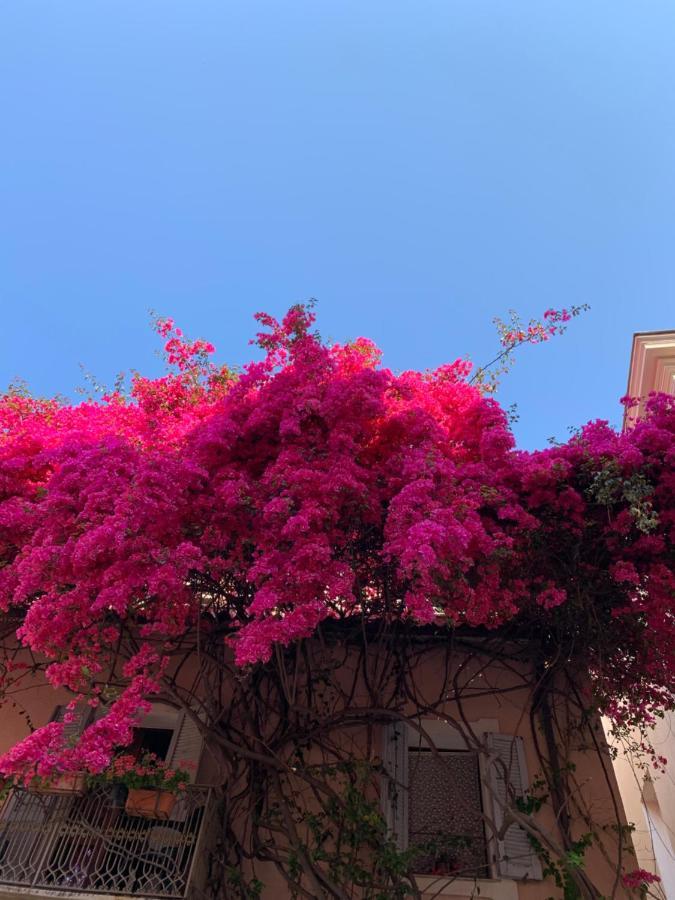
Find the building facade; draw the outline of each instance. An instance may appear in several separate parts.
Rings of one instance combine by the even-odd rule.
[[[286,712],[255,716],[255,739],[248,738],[234,751],[224,744],[243,727],[257,699],[276,689],[276,675],[245,688],[253,693],[247,704],[240,684],[226,684],[220,697],[195,690],[192,709],[181,708],[167,697],[156,701],[135,730],[134,749],[154,751],[173,765],[193,764],[191,782],[166,820],[130,816],[109,785],[95,785],[78,794],[54,794],[11,788],[0,812],[0,897],[91,897],[95,895],[179,898],[203,896],[281,898],[297,896],[282,871],[300,867],[299,846],[311,857],[298,881],[308,896],[329,897],[338,858],[356,874],[346,897],[486,898],[490,900],[542,900],[565,893],[565,869],[550,863],[556,852],[581,855],[579,896],[626,896],[616,872],[634,868],[629,835],[600,721],[579,719],[560,685],[543,707],[527,644],[471,637],[449,652],[446,639],[417,633],[403,658],[386,639],[369,639],[367,659],[360,639],[342,636],[309,650],[321,658],[321,673],[310,689],[306,668],[299,672]],[[0,750],[5,750],[35,727],[63,716],[67,700],[37,678],[3,717]],[[557,809],[542,778],[543,769],[555,769],[566,778],[565,801]],[[414,877],[403,894],[391,876],[393,854],[398,854]],[[85,704],[67,727],[74,739],[98,714]],[[324,695],[311,701],[313,739],[298,738],[299,726],[310,714],[306,696],[320,690]],[[196,665],[179,673],[185,689],[204,680]],[[387,839],[374,823],[378,812],[386,824]],[[229,716],[228,728],[216,731],[215,722]],[[597,838],[585,842],[591,827]]]
[[[675,746],[675,716],[670,713],[658,720],[649,738],[658,755],[668,760],[665,771],[656,770],[650,765],[644,766],[644,754],[621,745],[617,747],[619,754],[615,762],[615,771],[628,820],[636,825],[633,840],[640,867],[659,875],[662,880],[660,888],[667,900],[675,900]],[[675,395],[675,330],[661,332],[639,333],[634,336],[629,370],[627,396],[639,402],[626,408],[625,427],[629,427],[643,414],[645,399],[654,391]]]

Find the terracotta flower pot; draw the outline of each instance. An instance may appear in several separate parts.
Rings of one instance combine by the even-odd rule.
[[[41,783],[36,786],[31,786],[30,790],[35,793],[46,794],[83,795],[86,791],[86,780],[84,774],[69,773],[58,776],[52,780]]]
[[[172,792],[159,789],[150,789],[130,788],[126,799],[125,810],[128,815],[152,819],[166,820],[171,816],[176,800],[176,795]]]

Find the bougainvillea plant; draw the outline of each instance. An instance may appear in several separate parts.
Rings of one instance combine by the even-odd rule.
[[[267,661],[274,650],[313,635],[328,619],[405,617],[421,625],[494,630],[513,622],[581,662],[598,705],[619,724],[646,723],[672,703],[675,678],[672,547],[675,530],[675,409],[672,397],[652,396],[644,419],[624,434],[597,420],[583,427],[566,443],[536,452],[518,451],[501,407],[462,358],[432,371],[394,373],[382,365],[378,349],[367,339],[327,346],[314,331],[312,309],[297,305],[281,321],[259,314],[261,358],[237,372],[211,363],[212,345],[186,339],[169,319],[156,320],[173,371],[157,380],[135,375],[130,387],[75,405],[10,391],[0,399],[0,606],[23,646],[48,662],[47,679],[72,691],[75,700],[108,706],[74,744],[65,740],[63,721],[39,728],[0,759],[0,772],[19,778],[65,771],[103,772],[116,748],[130,743],[134,724],[157,687],[167,660],[162,648],[190,630],[227,622],[227,641],[241,668]],[[540,324],[502,326],[503,351],[550,337],[577,311],[548,311]],[[124,685],[111,700],[103,689],[123,635],[134,633],[138,651],[124,664]]]

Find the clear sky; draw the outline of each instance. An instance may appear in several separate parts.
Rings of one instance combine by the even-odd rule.
[[[338,0],[7,0],[0,9],[0,384],[20,374],[40,393],[74,393],[82,363],[104,382],[128,367],[160,372],[147,310],[173,316],[190,334],[209,338],[227,362],[245,361],[256,309],[278,314],[294,302],[317,296],[321,332],[339,341],[364,333],[383,347],[385,362],[395,369],[432,367],[466,353],[485,362],[497,343],[490,319],[514,307],[527,316],[551,307],[589,302],[593,309],[558,342],[526,350],[500,393],[504,404],[518,402],[521,418],[515,430],[522,446],[533,447],[592,417],[619,419],[618,398],[625,388],[632,331],[675,328],[675,5],[669,0],[560,0]]]

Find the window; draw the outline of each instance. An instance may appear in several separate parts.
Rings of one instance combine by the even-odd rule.
[[[408,846],[419,848],[419,853],[415,856],[414,867],[419,874],[454,874],[466,877],[487,877],[489,873],[484,829],[481,815],[482,807],[478,754],[467,751],[441,751],[438,755],[427,748],[409,748],[408,753],[409,787]]]
[[[151,710],[142,719],[140,725],[133,729],[133,741],[125,751],[139,757],[145,752],[152,752],[173,767],[185,767],[189,772],[191,782],[195,782],[202,751],[202,737],[199,728],[192,717],[165,704],[154,703]],[[85,703],[77,704],[73,721],[65,725],[64,732],[68,740],[74,740],[91,722],[106,714],[107,707],[99,706],[95,711]],[[53,721],[62,721],[66,711],[66,706],[58,706],[53,717]]]
[[[154,728],[138,727],[133,729],[133,743],[128,747],[128,752],[139,758],[145,753],[151,753],[162,760],[166,760],[173,738],[174,730],[169,728]]]
[[[528,783],[524,748],[522,738],[496,733],[497,720],[483,720],[471,724],[474,732],[484,736],[484,753],[469,749],[459,733],[442,720],[425,720],[424,729],[435,749],[414,729],[403,722],[396,722],[384,728],[382,745],[383,779],[381,787],[382,811],[390,833],[401,850],[419,848],[413,863],[416,874],[473,878],[495,877],[538,879],[542,877],[541,865],[524,830],[514,823],[501,834],[505,808],[512,807],[515,798],[526,793]],[[486,821],[494,821],[497,833],[485,826]]]

